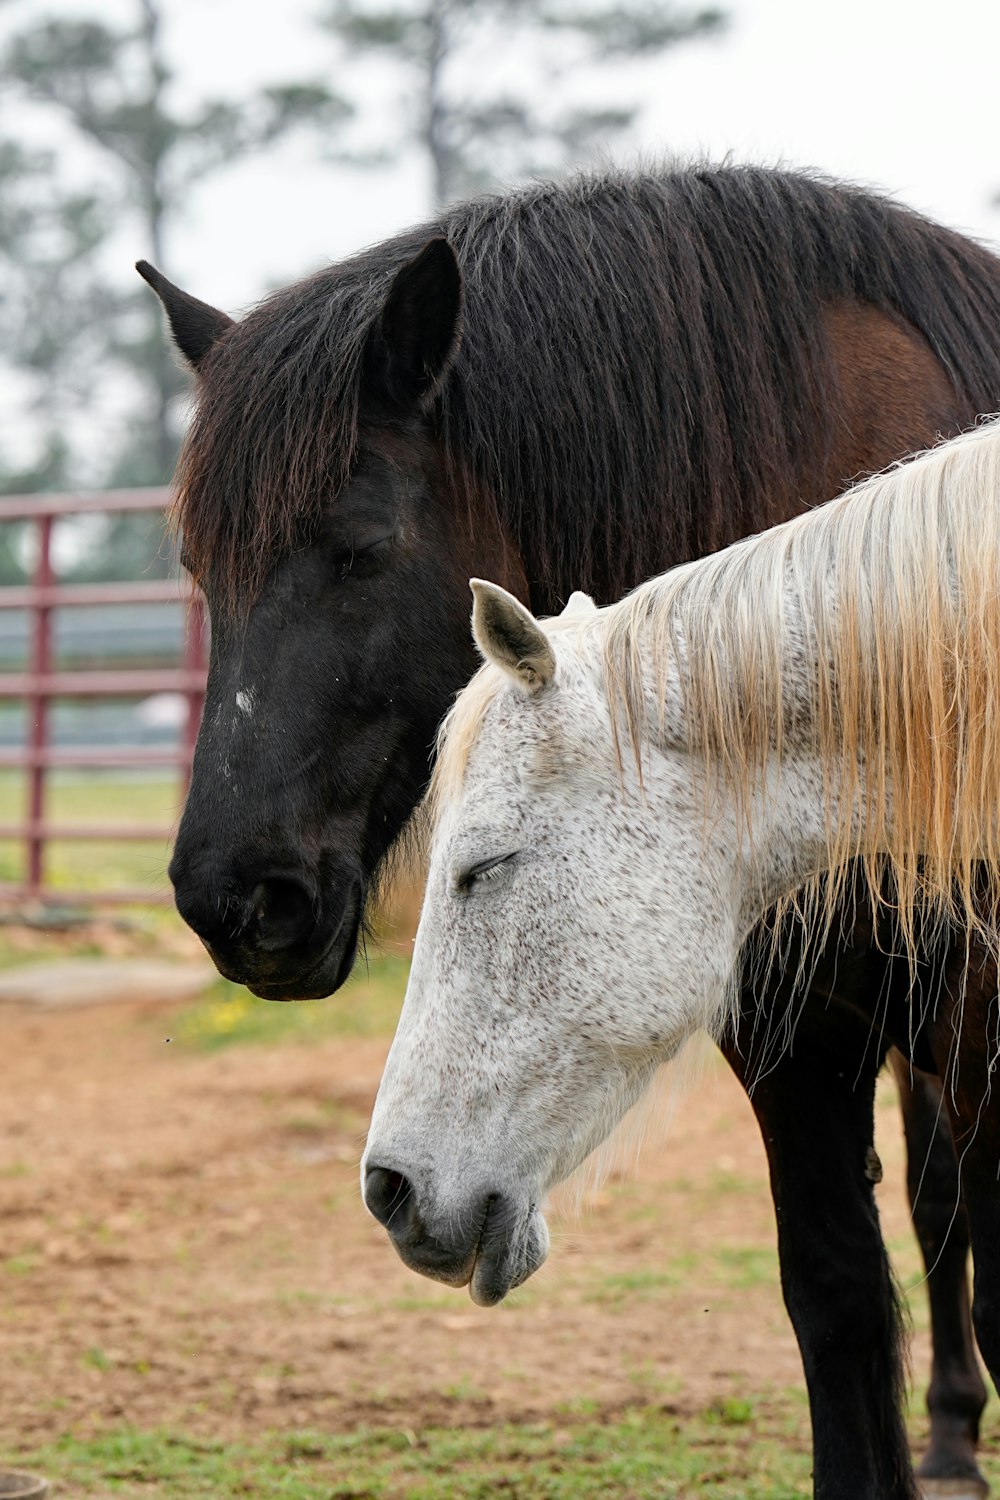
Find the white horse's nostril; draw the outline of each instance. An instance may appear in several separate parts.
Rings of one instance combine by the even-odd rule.
[[[412,1191],[410,1182],[404,1175],[391,1169],[370,1165],[366,1170],[363,1191],[364,1202],[369,1211],[377,1221],[392,1232],[404,1229],[409,1216],[407,1210],[412,1200]]]

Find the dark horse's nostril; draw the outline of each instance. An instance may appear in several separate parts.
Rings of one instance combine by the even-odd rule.
[[[264,951],[277,951],[294,946],[311,930],[316,920],[312,893],[296,880],[287,878],[272,878],[256,885],[251,897],[253,917],[256,926],[257,946]]]
[[[386,1228],[401,1227],[409,1217],[406,1211],[410,1204],[412,1196],[411,1184],[405,1176],[395,1171],[376,1166],[369,1166],[366,1171],[363,1196],[367,1207],[374,1217]]]

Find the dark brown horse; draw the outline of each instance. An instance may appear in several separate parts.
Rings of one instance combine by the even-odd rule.
[[[214,628],[209,689],[192,784],[171,869],[179,908],[225,973],[269,998],[323,996],[350,972],[370,893],[426,782],[435,725],[476,663],[469,638],[467,578],[474,572],[505,583],[543,614],[580,586],[605,603],[645,577],[773,523],[1000,405],[1000,264],[977,245],[872,195],[791,173],[731,168],[597,179],[473,203],[273,296],[238,324],[140,266],[165,303],[179,348],[198,375],[198,406],[179,471],[179,510],[189,565],[208,595]],[[816,1496],[909,1500],[915,1493],[898,1399],[902,1378],[897,1311],[872,1193],[873,1084],[888,1043],[876,1020],[885,994],[905,1008],[909,987],[861,926],[818,962],[790,1052],[759,1058],[759,1016],[786,1013],[780,985],[757,994],[748,978],[743,1024],[725,1050],[751,1095],[769,1151],[785,1296],[802,1350],[814,1422]],[[972,1350],[964,1272],[967,1238],[938,1085],[901,1068],[913,1181],[925,1177],[913,1210],[931,1277],[936,1358],[930,1394],[932,1441],[922,1472],[976,1480],[974,1448],[985,1393]],[[995,1378],[999,1315],[979,1299],[976,1332]],[[991,1004],[996,978],[978,973],[979,999]]]

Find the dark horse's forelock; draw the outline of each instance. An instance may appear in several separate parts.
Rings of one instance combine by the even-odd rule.
[[[807,175],[760,168],[703,167],[646,175],[600,176],[457,205],[426,224],[273,295],[224,336],[204,361],[201,397],[180,465],[178,512],[193,568],[234,608],[251,602],[276,558],[301,543],[349,477],[358,449],[364,350],[396,272],[433,236],[446,235],[457,254],[465,283],[465,323],[459,354],[430,415],[454,483],[476,488],[479,513],[486,499],[520,546],[537,608],[556,607],[554,580],[568,578],[610,600],[643,574],[639,559],[697,557],[761,526],[761,494],[792,493],[803,481],[796,454],[820,466],[829,443],[827,352],[818,331],[823,304],[845,297],[868,302],[920,329],[967,402],[989,411],[1000,315],[995,259],[978,245],[880,197]]]

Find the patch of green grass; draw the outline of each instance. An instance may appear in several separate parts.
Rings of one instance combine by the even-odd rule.
[[[674,1289],[684,1284],[689,1274],[697,1265],[698,1257],[692,1253],[671,1255],[669,1268],[664,1270],[639,1269],[631,1272],[611,1273],[601,1278],[600,1282],[584,1295],[584,1301],[616,1305],[632,1299],[653,1300],[665,1290]]]
[[[488,1394],[474,1383],[467,1374],[463,1374],[453,1383],[443,1388],[445,1396],[455,1400],[478,1401],[488,1399]]]
[[[558,1404],[555,1409],[560,1414],[577,1420],[593,1418],[599,1414],[600,1408],[599,1402],[593,1398],[580,1397]]]
[[[252,1443],[201,1442],[179,1435],[121,1429],[87,1439],[69,1436],[50,1446],[20,1455],[18,1461],[55,1479],[66,1492],[82,1497],[140,1497],[149,1500],[245,1500],[249,1497],[282,1497],[286,1500],[486,1500],[501,1494],[514,1500],[754,1500],[797,1500],[810,1494],[810,1456],[767,1430],[767,1420],[743,1421],[742,1410],[725,1421],[716,1414],[683,1422],[657,1409],[634,1409],[609,1424],[589,1421],[571,1425],[504,1425],[488,1430],[446,1429],[417,1432],[407,1428],[372,1430],[332,1437],[317,1433],[276,1434]]]
[[[622,1212],[624,1217],[629,1223],[646,1223],[661,1220],[663,1213],[662,1205],[655,1203],[644,1203],[640,1201],[634,1203]]]
[[[706,1414],[706,1420],[719,1422],[731,1426],[745,1426],[751,1421],[754,1413],[754,1407],[751,1401],[736,1397],[721,1398],[710,1407]]]
[[[715,1253],[718,1278],[724,1285],[742,1290],[762,1285],[777,1284],[779,1275],[777,1253],[772,1248],[744,1247],[720,1247]]]
[[[713,1197],[720,1197],[729,1198],[736,1194],[754,1194],[760,1191],[758,1182],[729,1170],[718,1170],[712,1176],[707,1187],[707,1192]]]
[[[486,1429],[413,1429],[405,1425],[332,1436],[318,1432],[272,1433],[226,1443],[200,1440],[184,1434],[117,1428],[86,1436],[71,1433],[50,1445],[9,1455],[9,1461],[42,1473],[80,1500],[325,1500],[490,1500],[499,1495],[515,1500],[803,1500],[812,1494],[807,1412],[803,1392],[795,1390],[720,1399],[700,1416],[680,1418],[660,1405],[638,1405],[603,1423],[592,1403],[582,1401],[562,1407],[557,1422],[526,1425],[502,1424]],[[981,1463],[988,1482],[1000,1485],[1000,1458],[986,1455]]]
[[[636,1365],[623,1365],[623,1372],[636,1392],[636,1402],[652,1403],[677,1394],[682,1385],[680,1377],[674,1373],[666,1373],[650,1358]]]
[[[20,1276],[27,1275],[36,1270],[42,1265],[42,1255],[35,1251],[27,1251],[20,1254],[8,1257],[0,1263],[0,1267],[10,1274]]]
[[[387,1305],[397,1311],[418,1313],[430,1311],[438,1312],[453,1306],[454,1302],[453,1294],[406,1295],[390,1298]]]
[[[201,1051],[213,1051],[239,1044],[276,1044],[301,1041],[310,1042],[336,1036],[381,1036],[391,1034],[400,1010],[409,970],[409,960],[387,955],[373,958],[366,967],[362,962],[342,990],[320,1001],[276,1003],[259,999],[242,987],[220,979],[204,999],[189,1007],[172,1024],[172,1038],[182,1046]]]

